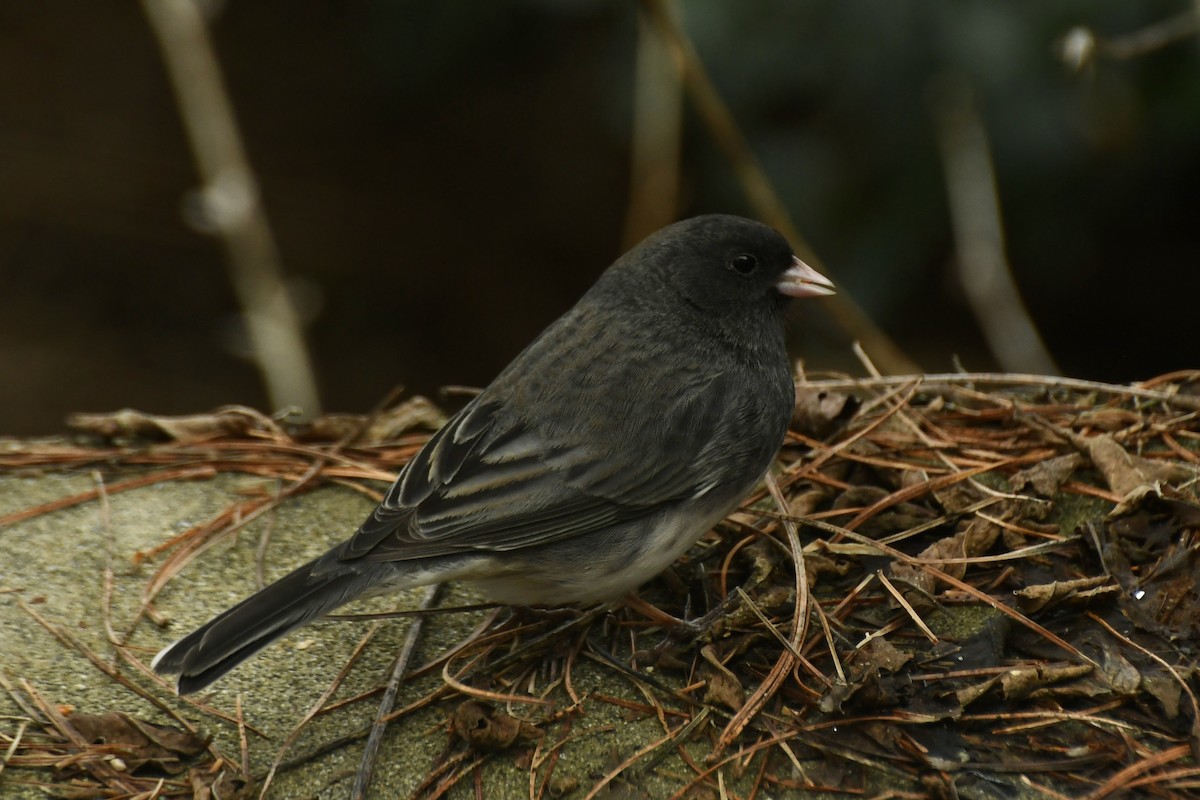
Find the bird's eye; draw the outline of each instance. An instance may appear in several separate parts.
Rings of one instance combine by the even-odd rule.
[[[740,254],[731,258],[728,263],[728,267],[739,274],[746,275],[754,273],[758,267],[758,261],[756,257],[750,254]]]

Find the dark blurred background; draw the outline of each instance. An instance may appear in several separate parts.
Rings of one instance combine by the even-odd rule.
[[[1124,382],[1198,364],[1196,302],[1200,292],[1200,38],[1194,35],[1115,59],[1103,53],[1074,70],[1059,55],[1062,37],[1079,25],[1112,42],[1196,8],[1189,0],[974,0],[896,3],[873,0],[686,1],[684,26],[803,237],[869,316],[927,371],[996,367],[959,287],[944,175],[929,97],[947,77],[970,87],[989,138],[1013,274],[1049,349],[1065,375]],[[484,385],[546,323],[570,305],[621,249],[628,216],[638,6],[622,0],[476,0],[472,2],[233,0],[208,4],[212,34],[281,257],[298,299],[325,409],[365,411],[398,384],[431,395],[442,384]],[[160,52],[137,2],[36,1],[0,3],[0,434],[60,431],[65,413],[133,407],[157,413],[195,412],[234,402],[266,407],[219,241],[188,224],[188,196],[199,182]],[[716,211],[751,213],[729,163],[685,101],[677,216]],[[811,369],[859,369],[848,339],[813,302],[797,307],[796,348]]]

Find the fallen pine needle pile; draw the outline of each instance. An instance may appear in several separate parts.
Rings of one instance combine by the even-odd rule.
[[[418,671],[442,673],[439,687],[418,705],[444,708],[447,746],[413,792],[423,799],[476,791],[482,766],[503,759],[528,773],[529,797],[641,796],[637,784],[669,754],[678,759],[665,771],[677,798],[767,797],[804,789],[838,795],[912,797],[1200,797],[1200,707],[1195,696],[1200,617],[1200,373],[1186,371],[1128,387],[1029,376],[957,375],[802,382],[792,431],[767,485],[674,567],[617,608],[516,614],[498,609],[471,639]],[[239,407],[187,418],[162,418],[130,412],[75,417],[80,436],[69,441],[3,443],[0,468],[96,470],[108,477],[94,490],[0,516],[0,536],[5,525],[159,482],[202,479],[230,471],[275,478],[281,490],[242,498],[223,513],[133,557],[151,568],[142,599],[145,618],[156,620],[155,599],[174,577],[210,545],[299,494],[334,482],[375,497],[444,418],[418,397],[369,418],[330,417],[299,427]],[[179,716],[169,730],[120,714],[62,714],[29,683],[4,680],[4,687],[24,711],[21,720],[0,722],[2,765],[49,770],[46,790],[57,796],[249,796],[288,764],[280,759],[266,776],[223,756]],[[555,772],[578,724],[599,704],[634,718],[658,718],[661,736],[625,753],[585,780]],[[95,657],[97,667],[167,712],[170,692],[117,635],[118,666]],[[612,672],[637,689],[634,700],[579,688],[573,675],[583,660]],[[66,646],[81,647],[66,630],[38,617]],[[413,709],[383,710],[394,725]],[[221,717],[244,731],[239,712]],[[419,670],[401,665],[393,682]],[[330,748],[371,736],[367,729]],[[87,725],[110,732],[93,738]]]

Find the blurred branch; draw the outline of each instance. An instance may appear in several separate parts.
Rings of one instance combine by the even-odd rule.
[[[623,235],[623,250],[633,246],[650,233],[675,221],[679,204],[680,150],[682,123],[682,88],[680,74],[673,64],[665,43],[644,11],[638,13],[638,41],[635,67],[630,195]],[[666,0],[667,12],[677,18],[680,12],[679,0]]]
[[[1127,60],[1139,57],[1200,34],[1200,0],[1190,9],[1129,34],[1113,37],[1100,37],[1091,29],[1085,26],[1078,26],[1068,31],[1058,43],[1059,55],[1073,69],[1080,70],[1092,63],[1098,55],[1118,60]]]
[[[669,0],[642,0],[642,5],[667,43],[683,79],[685,88],[710,134],[728,159],[749,202],[760,219],[778,230],[790,240],[802,259],[826,275],[830,274],[796,230],[787,210],[755,157],[726,105],[713,84],[689,37],[671,12]],[[920,370],[881,329],[873,323],[840,285],[837,294],[826,299],[825,304],[839,326],[859,342],[883,371],[894,373],[912,373]]]
[[[943,160],[950,212],[958,251],[957,264],[960,280],[990,348],[1003,369],[1008,371],[1055,374],[1059,372],[1022,300],[1006,257],[1001,212],[986,132],[974,104],[972,90],[965,80],[957,76],[945,76],[936,84],[930,94],[930,103]]]
[[[316,384],[297,314],[287,290],[278,250],[264,213],[256,180],[243,147],[203,15],[196,0],[142,0],[142,6],[162,54],[202,182],[200,195],[206,220],[224,243],[230,277],[243,312],[257,365],[274,409],[297,406],[306,417],[320,413]]]

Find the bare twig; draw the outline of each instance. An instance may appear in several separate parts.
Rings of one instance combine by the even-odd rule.
[[[1193,410],[1200,410],[1200,397],[1144,388],[1137,385],[1123,385],[1056,376],[1012,373],[934,373],[921,375],[898,375],[868,378],[851,378],[808,381],[805,385],[813,388],[831,390],[904,386],[908,384],[919,384],[920,388],[930,391],[943,387],[982,384],[994,386],[1037,386],[1052,390],[1060,389],[1097,392],[1166,403]]]
[[[402,680],[409,668],[410,661],[423,629],[425,618],[419,617],[412,622],[407,633],[404,644],[393,668],[392,674],[379,705],[376,717],[367,740],[351,793],[352,800],[361,800],[365,797],[374,773],[375,763],[384,732]],[[433,584],[426,588],[420,607],[427,610],[436,602],[437,596],[441,588],[441,584]]]
[[[126,491],[168,481],[212,478],[217,471],[209,465],[173,468],[136,477],[106,486],[104,490],[108,494]],[[5,515],[0,517],[0,528],[48,513],[95,500],[101,496],[100,488],[79,493]]]
[[[240,302],[257,363],[273,407],[277,410],[295,406],[304,416],[319,414],[319,399],[313,370],[304,341],[301,322],[289,296],[281,260],[263,209],[257,183],[242,145],[231,103],[223,86],[221,72],[199,5],[195,0],[142,0],[142,6],[163,56],[203,184],[201,193],[206,219],[225,245],[231,280]]]
[[[949,206],[958,252],[956,260],[959,276],[969,302],[993,354],[1004,370],[1058,375],[1058,370],[1022,300],[1006,256],[1002,221],[995,176],[985,129],[974,102],[972,90],[964,77],[947,74],[936,82],[930,100],[942,154]]]
[[[680,73],[674,66],[656,27],[643,11],[638,16],[638,43],[636,52],[631,160],[630,199],[626,214],[623,239],[626,248],[633,246],[648,234],[674,221],[677,215],[682,121],[682,91]],[[665,0],[666,12],[677,17],[682,11],[678,0]]]
[[[735,741],[744,729],[778,691],[801,657],[800,652],[808,628],[810,597],[802,547],[795,522],[789,518],[784,518],[782,522],[788,541],[789,550],[793,560],[795,601],[790,630],[790,646],[781,652],[768,675],[724,728],[708,758],[712,761],[717,759],[723,750]],[[768,491],[783,513],[787,514],[788,508],[786,500],[773,476],[768,472],[765,478]]]
[[[18,729],[11,739],[9,746],[2,757],[0,757],[0,773],[2,773],[5,767],[12,759],[20,745],[25,732],[31,720],[27,719],[20,720]]]
[[[1068,66],[1076,70],[1081,70],[1091,65],[1097,56],[1120,60],[1129,60],[1143,56],[1197,35],[1200,31],[1200,3],[1194,3],[1193,9],[1176,14],[1128,34],[1109,37],[1100,37],[1088,26],[1077,26],[1068,31],[1058,43],[1059,55]]]
[[[315,718],[341,685],[365,648],[381,627],[383,623],[376,623],[362,636],[352,652],[331,683],[293,728],[278,751],[261,784],[259,800],[265,800],[274,778],[281,768],[285,755],[298,739],[301,733],[311,720]]]
[[[669,0],[643,0],[643,5],[667,42],[683,79],[685,88],[710,134],[729,161],[751,206],[762,221],[776,228],[791,242],[803,260],[826,274],[830,274],[801,236],[791,220],[790,215],[749,146],[726,104],[717,91],[689,37],[670,10]],[[826,305],[841,328],[861,342],[885,371],[893,373],[918,371],[916,366],[884,332],[875,325],[843,289],[839,287],[839,293],[826,299]]]

